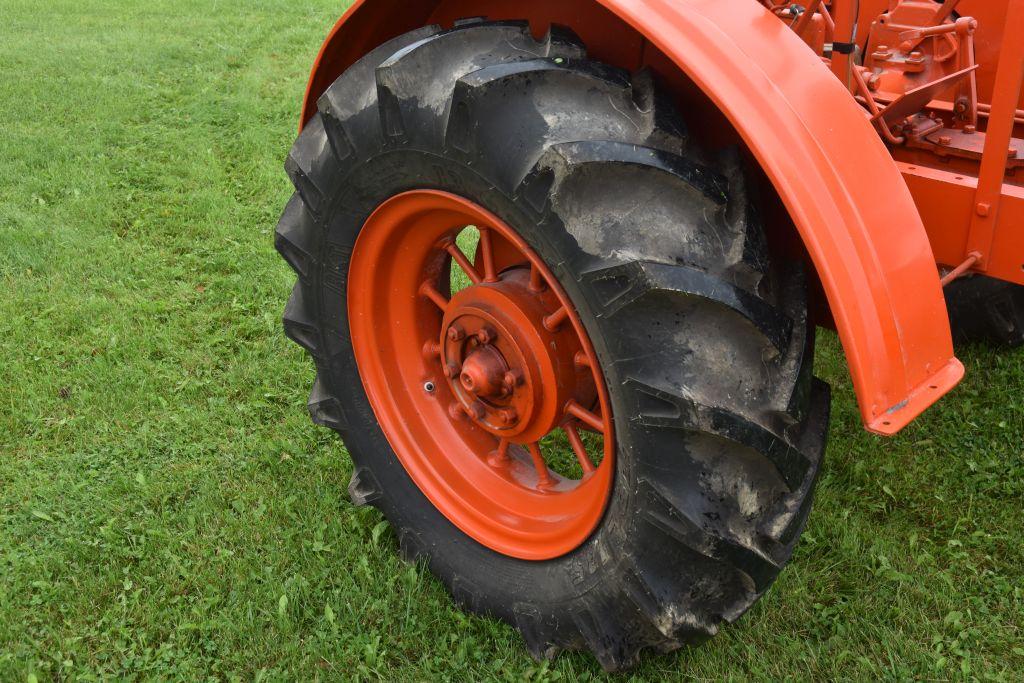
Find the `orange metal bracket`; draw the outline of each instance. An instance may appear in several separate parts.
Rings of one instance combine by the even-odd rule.
[[[982,256],[975,267],[983,271],[988,269],[1000,211],[1006,168],[1007,151],[1011,151],[1015,122],[1016,108],[1024,83],[1024,42],[1021,38],[1024,33],[1024,0],[1010,0],[1007,15],[988,129],[978,183],[975,206],[966,252],[978,252]]]
[[[955,357],[937,267],[920,215],[894,161],[850,92],[796,34],[758,3],[747,0],[582,0],[565,3],[565,15],[558,20],[570,26],[587,12],[620,17],[668,56],[722,111],[758,159],[785,204],[818,271],[844,346],[863,419],[870,432],[894,435],[958,383],[965,370]],[[304,112],[307,118],[315,111],[315,99],[355,49],[365,44],[368,27],[395,24],[393,35],[408,29],[409,13],[396,20],[394,0],[359,0],[336,27],[322,50],[311,79]],[[514,5],[519,17],[549,16],[562,5],[543,0],[521,0]],[[474,0],[473,13],[504,17],[500,0]],[[426,0],[416,10],[429,12],[460,0]]]

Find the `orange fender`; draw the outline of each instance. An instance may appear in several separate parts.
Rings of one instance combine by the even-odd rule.
[[[315,113],[315,100],[349,64],[380,43],[414,27],[462,16],[486,15],[496,18],[526,18],[539,25],[557,22],[577,29],[590,46],[603,27],[607,42],[592,51],[609,61],[618,46],[629,46],[628,33],[634,31],[668,57],[720,109],[756,156],[786,207],[818,272],[846,353],[864,423],[871,432],[894,435],[955,386],[963,378],[964,368],[954,355],[944,299],[932,250],[917,208],[899,170],[861,108],[832,72],[799,38],[755,0],[469,0],[358,0],[336,25],[324,45],[311,76],[304,109],[304,122]]]

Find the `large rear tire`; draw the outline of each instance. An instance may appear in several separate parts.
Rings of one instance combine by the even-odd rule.
[[[432,26],[398,38],[367,55],[327,90],[288,158],[287,169],[297,189],[277,229],[277,248],[300,276],[285,313],[285,329],[316,361],[317,377],[309,404],[314,421],[340,431],[354,462],[351,499],[378,507],[392,523],[405,557],[424,561],[466,609],[500,618],[519,630],[534,657],[550,657],[564,649],[587,649],[609,670],[631,665],[642,648],[672,649],[701,642],[752,607],[788,562],[808,514],[825,444],[829,407],[828,388],[811,376],[812,343],[801,269],[770,259],[752,190],[736,151],[715,158],[689,140],[681,118],[646,73],[631,75],[585,58],[584,48],[570,32],[558,29],[536,42],[525,23],[469,21],[445,32]],[[551,285],[572,302],[572,318],[592,345],[609,402],[603,414],[614,416],[613,468],[594,529],[557,553],[500,550],[421,482],[396,430],[367,395],[382,393],[375,370],[357,360],[353,301],[382,293],[350,290],[365,241],[359,239],[379,208],[408,193],[429,190],[470,203],[510,228],[553,277]],[[425,275],[445,290],[449,265]],[[514,268],[507,262],[500,279],[514,279]],[[406,280],[425,277],[410,267]]]

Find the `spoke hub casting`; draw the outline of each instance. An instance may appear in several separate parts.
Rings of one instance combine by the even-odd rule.
[[[538,292],[530,291],[529,268],[513,268],[500,276],[497,282],[474,285],[457,294],[446,308],[442,329],[442,356],[439,360],[462,413],[495,435],[525,445],[542,439],[566,420],[565,406],[577,398],[592,404],[596,398],[592,374],[580,372],[573,362],[581,348],[572,325],[561,326],[551,331],[544,326],[544,319],[559,305],[557,297],[549,288]]]

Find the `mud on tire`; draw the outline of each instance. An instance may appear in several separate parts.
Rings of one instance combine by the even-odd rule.
[[[352,501],[377,506],[393,525],[406,558],[423,560],[466,609],[501,619],[518,629],[534,657],[550,657],[564,649],[588,649],[607,670],[630,666],[644,647],[666,651],[703,641],[743,614],[767,590],[791,555],[810,508],[827,432],[829,389],[811,376],[812,350],[804,284],[799,267],[770,260],[752,191],[737,152],[714,157],[689,138],[681,118],[647,73],[631,74],[587,59],[584,47],[567,29],[556,29],[537,42],[525,23],[470,21],[449,30],[428,27],[395,39],[366,56],[333,83],[285,164],[297,190],[279,224],[275,244],[299,277],[285,314],[285,330],[315,359],[317,374],[308,408],[315,422],[340,432],[353,459]],[[426,187],[465,196],[504,219],[543,258],[570,297],[596,348],[610,393],[618,442],[614,489],[602,523],[586,542],[564,557],[542,562],[520,561],[489,550],[459,531],[416,489],[381,432],[361,384],[350,341],[346,309],[347,268],[359,230],[375,207],[396,194]]]

